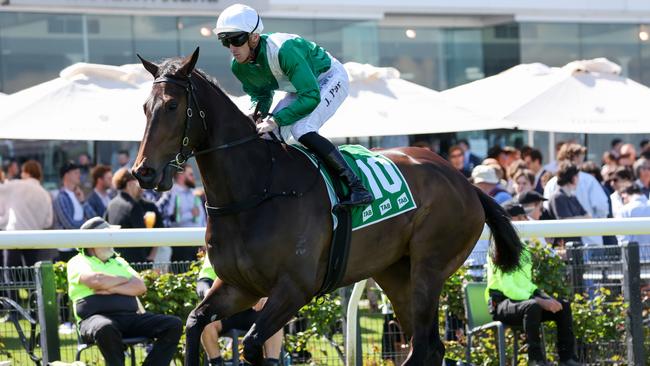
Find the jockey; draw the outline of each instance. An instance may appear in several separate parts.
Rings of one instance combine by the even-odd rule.
[[[262,19],[253,8],[239,3],[225,9],[219,16],[214,32],[225,47],[229,48],[234,58],[231,65],[232,72],[243,83],[243,89],[257,105],[257,109],[262,117],[255,116],[258,133],[263,134],[279,129],[280,131],[289,129],[294,138],[318,155],[332,171],[336,173],[350,189],[349,198],[339,204],[348,206],[369,204],[374,200],[373,195],[366,189],[335,146],[328,140],[317,133],[320,127],[332,116],[348,95],[349,82],[347,73],[342,64],[321,47],[294,34],[279,33],[261,34],[263,27]],[[273,100],[273,94],[276,89],[288,92],[285,98],[278,103],[269,118],[263,120],[262,116],[267,116]]]

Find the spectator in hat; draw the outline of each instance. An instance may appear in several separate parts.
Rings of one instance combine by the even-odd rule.
[[[495,167],[484,165],[478,165],[472,172],[472,183],[478,187],[484,192],[494,199],[497,203],[502,204],[511,200],[512,200],[512,196],[500,185],[500,181],[497,175]]]
[[[523,208],[527,217],[531,220],[540,220],[543,210],[543,202],[548,200],[536,191],[532,190],[519,195],[517,201]]]
[[[148,201],[142,200],[142,191],[137,180],[130,172],[127,168],[120,168],[115,173],[113,177],[113,184],[119,193],[110,201],[104,216],[108,223],[119,226],[124,229],[131,229],[146,228],[144,217],[147,211],[155,212],[156,220],[154,227],[159,228],[163,227],[161,215],[154,203]],[[140,248],[126,248],[121,251],[122,256],[130,263],[137,263],[141,262],[152,261],[158,250],[154,248],[138,247]]]
[[[80,182],[80,169],[74,162],[70,161],[64,164],[59,171],[62,184],[61,188],[53,201],[54,225],[54,229],[79,229],[83,223],[85,218],[82,202],[85,200],[79,186]],[[74,249],[70,248],[59,248],[59,260],[66,261],[74,255]]]
[[[78,323],[79,333],[83,340],[97,345],[107,366],[121,366],[125,365],[122,338],[143,337],[156,339],[142,365],[169,365],[176,351],[182,332],[182,322],[178,317],[151,313],[141,310],[137,297],[146,292],[145,284],[136,271],[111,248],[88,248],[79,250],[78,254],[70,260],[67,266],[68,291],[73,307],[73,311]],[[95,216],[80,227],[84,230],[112,228],[105,220]]]
[[[526,213],[522,205],[517,202],[512,201],[505,204],[504,208],[510,217],[512,221],[526,221],[528,220],[526,214]]]

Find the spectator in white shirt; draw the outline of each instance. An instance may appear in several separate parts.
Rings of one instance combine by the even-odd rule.
[[[609,213],[609,201],[602,186],[592,175],[584,172],[579,172],[577,185],[575,195],[578,201],[590,217],[595,218],[606,218]],[[569,161],[578,166],[582,165],[586,152],[586,148],[578,144],[572,143],[567,143],[562,146],[558,154],[558,161]],[[558,177],[552,177],[544,188],[544,197],[550,200],[554,193],[560,189],[557,183]],[[591,236],[582,238],[585,245],[602,245],[603,241],[602,236]],[[548,209],[549,202],[545,202],[544,205]]]
[[[621,196],[619,192],[622,188],[624,188],[633,183],[634,177],[631,171],[626,167],[621,166],[616,169],[612,177],[609,181],[611,186],[614,190],[610,197],[612,212],[612,217],[617,218],[621,217],[620,214],[622,208],[624,204]]]
[[[642,194],[641,188],[634,184],[630,184],[620,190],[620,193],[623,200],[624,204],[620,212],[620,218],[650,217],[650,205],[646,196]],[[645,244],[650,244],[650,235],[623,235],[621,236],[617,236],[620,244],[627,242],[636,242],[642,245]]]
[[[29,230],[39,230],[52,228],[53,214],[51,196],[41,185],[42,175],[41,165],[36,160],[29,160],[22,165],[21,179],[8,181],[0,186],[0,203],[3,207],[4,217],[4,229],[8,231]],[[4,250],[4,266],[31,266],[38,261],[45,260],[51,260],[56,257],[56,250],[44,249],[26,249],[22,250]]]

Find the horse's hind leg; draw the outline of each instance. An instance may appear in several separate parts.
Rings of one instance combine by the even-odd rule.
[[[304,292],[299,289],[296,284],[287,278],[279,281],[278,285],[273,288],[263,308],[260,312],[258,318],[244,338],[243,343],[244,349],[243,354],[246,361],[256,366],[264,365],[263,348],[264,342],[279,330],[305,305],[308,300]]]
[[[411,311],[411,294],[410,271],[410,262],[408,257],[404,257],[383,271],[372,276],[390,300],[395,313],[405,334],[407,341],[413,334],[413,329]]]
[[[444,272],[437,261],[431,258],[429,253],[429,260],[421,258],[415,260],[412,256],[411,269],[411,311],[413,327],[412,347],[407,360],[402,364],[406,366],[425,365],[441,366],[444,355],[444,344],[440,341],[438,314],[439,298],[445,279],[441,272]]]
[[[206,325],[212,321],[223,319],[253,306],[258,298],[222,281],[217,279],[204,298],[195,309],[190,312],[186,322],[186,343],[185,366],[199,366],[200,337]]]

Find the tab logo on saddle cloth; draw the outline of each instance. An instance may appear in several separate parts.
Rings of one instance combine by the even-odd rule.
[[[339,149],[350,166],[362,180],[366,188],[373,193],[375,199],[370,205],[353,208],[351,212],[352,216],[352,230],[356,230],[382,221],[416,208],[409,186],[399,169],[391,160],[376,152],[371,151],[360,145],[341,145]],[[327,184],[332,208],[338,201],[332,184],[332,180],[327,171],[321,165],[321,173]],[[301,146],[294,146],[304,153],[316,164],[315,157]]]

